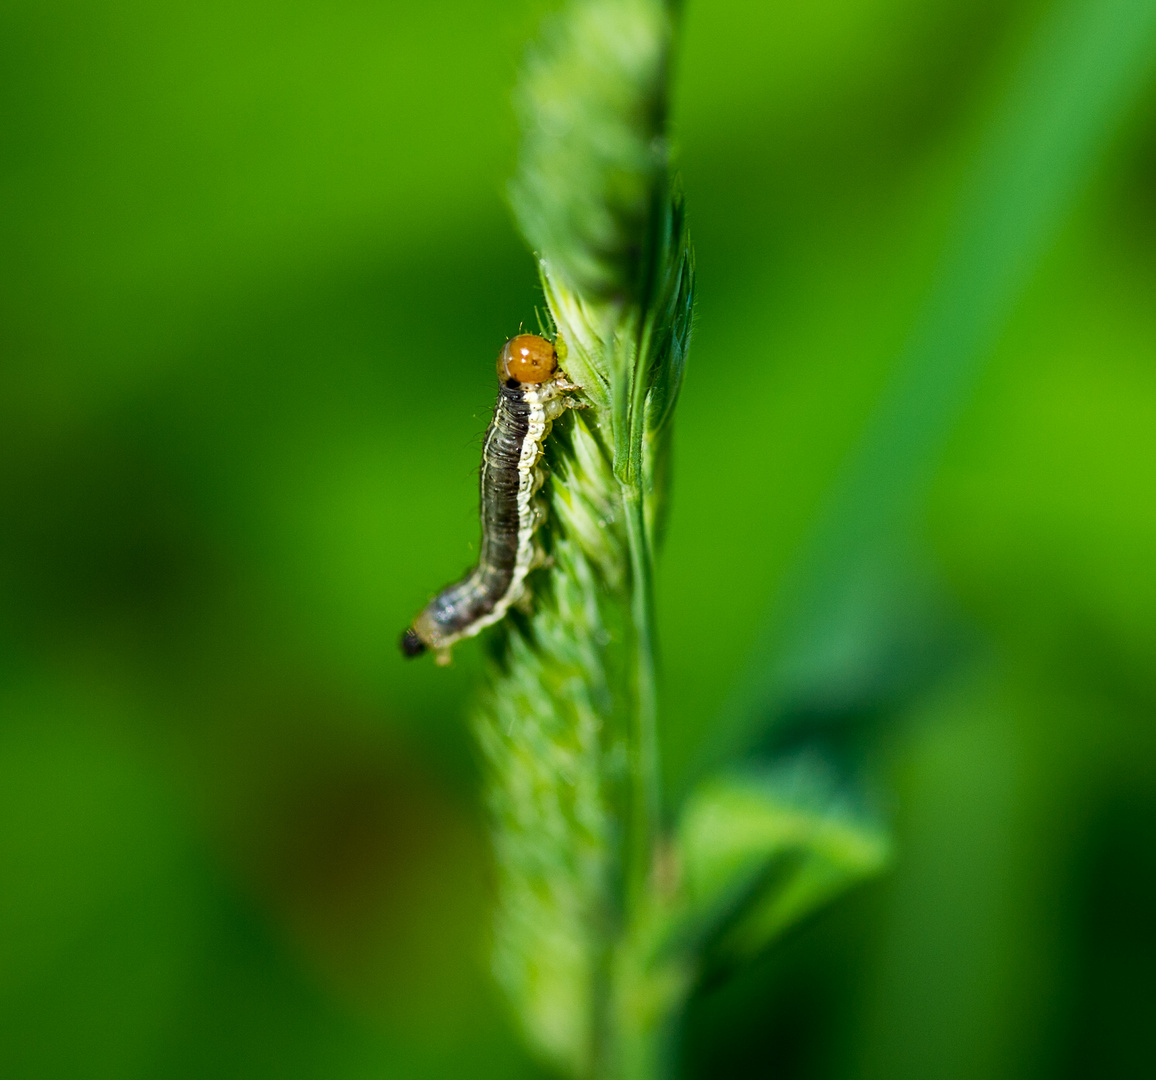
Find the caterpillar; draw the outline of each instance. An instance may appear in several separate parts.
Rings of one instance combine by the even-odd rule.
[[[501,620],[511,606],[524,599],[527,574],[544,560],[534,536],[546,513],[536,496],[545,478],[539,464],[553,422],[568,408],[585,407],[572,394],[579,390],[560,369],[557,351],[553,343],[537,335],[521,334],[505,342],[497,361],[499,392],[492,420],[485,434],[480,473],[480,513],[482,532],[478,564],[464,579],[438,592],[401,636],[400,649],[409,659],[434,649],[439,664],[449,664],[452,645]]]

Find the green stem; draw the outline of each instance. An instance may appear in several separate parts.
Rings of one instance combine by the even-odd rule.
[[[677,397],[690,318],[692,270],[685,225],[670,175],[664,122],[672,27],[665,0],[568,0],[527,58],[519,95],[524,137],[511,199],[523,232],[540,259],[545,295],[564,350],[565,371],[584,391],[585,412],[561,422],[547,449],[551,512],[544,530],[554,563],[535,585],[533,615],[509,620],[479,727],[489,762],[500,884],[495,926],[495,969],[514,1002],[531,1045],[565,1075],[582,1080],[654,1080],[663,1008],[647,967],[646,928],[653,906],[652,869],[662,821],[657,723],[652,530],[668,444],[657,436]]]
[[[646,892],[661,810],[661,801],[657,728],[657,699],[653,612],[652,560],[646,533],[643,495],[640,484],[622,488],[631,570],[631,612],[634,640],[635,706],[630,744],[631,823],[630,864],[627,879],[627,924]]]

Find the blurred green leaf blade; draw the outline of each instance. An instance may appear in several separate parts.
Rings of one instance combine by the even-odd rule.
[[[670,944],[702,949],[727,962],[748,959],[796,923],[847,889],[881,871],[889,860],[889,841],[883,825],[835,780],[821,761],[812,757],[800,757],[768,767],[720,774],[701,785],[686,802],[677,834],[677,852],[681,875],[681,896],[677,914],[671,923]]]
[[[1156,4],[1151,0],[1057,0],[1043,14],[982,129],[959,190],[934,280],[889,380],[854,450],[847,458],[809,539],[756,638],[747,678],[724,709],[712,758],[716,763],[748,748],[757,734],[779,719],[790,701],[825,693],[833,678],[822,654],[841,638],[863,671],[888,663],[877,644],[890,635],[902,636],[904,593],[936,590],[936,582],[910,575],[910,541],[951,431],[959,420],[1017,305],[1103,163],[1129,114],[1149,85],[1156,56]],[[931,619],[915,632],[924,638],[939,632]],[[877,596],[864,597],[863,582],[876,579]]]

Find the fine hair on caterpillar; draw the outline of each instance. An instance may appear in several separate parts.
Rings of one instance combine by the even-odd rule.
[[[546,514],[537,495],[545,477],[539,464],[553,423],[569,408],[584,407],[572,394],[579,390],[560,368],[556,346],[544,337],[521,333],[505,343],[497,360],[499,390],[493,417],[484,437],[480,476],[480,515],[482,532],[478,564],[462,580],[438,592],[401,636],[401,653],[410,658],[432,649],[441,665],[449,662],[452,645],[501,620],[525,595],[527,576],[543,559],[534,537]]]

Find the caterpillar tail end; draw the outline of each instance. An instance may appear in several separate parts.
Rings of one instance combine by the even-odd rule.
[[[419,656],[427,650],[427,646],[417,634],[413,628],[409,627],[403,633],[399,643],[402,654],[409,659]]]

